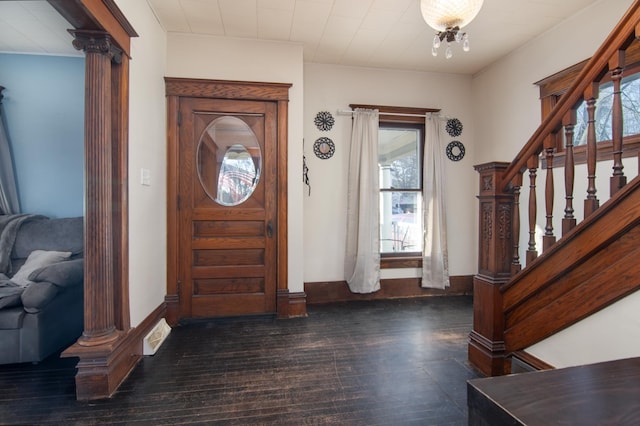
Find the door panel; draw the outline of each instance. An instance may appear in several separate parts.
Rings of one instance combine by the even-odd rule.
[[[277,242],[274,231],[277,215],[276,195],[277,191],[277,160],[276,105],[271,102],[186,98],[181,98],[179,108],[182,120],[179,130],[179,235],[180,317],[207,317],[270,313],[276,312],[276,268]]]

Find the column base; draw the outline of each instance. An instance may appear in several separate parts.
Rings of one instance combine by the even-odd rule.
[[[76,380],[76,396],[78,400],[93,400],[110,398],[142,357],[141,341],[135,337],[136,333],[120,331],[116,340],[99,345],[85,346],[78,342],[67,349],[62,353],[61,357],[78,357]]]
[[[117,340],[121,337],[122,332],[114,328],[108,332],[97,335],[86,335],[84,334],[78,339],[77,344],[84,347],[88,347],[99,346],[103,345],[108,344]]]

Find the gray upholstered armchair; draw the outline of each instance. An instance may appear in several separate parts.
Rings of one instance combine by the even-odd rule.
[[[0,270],[0,275],[4,274],[4,280],[0,280],[0,364],[41,361],[48,356],[69,346],[81,335],[83,328],[83,286],[84,270],[83,247],[83,217],[51,219],[40,216],[25,215],[12,217],[0,215],[0,268],[4,264],[5,271]],[[3,254],[9,259],[2,259]]]

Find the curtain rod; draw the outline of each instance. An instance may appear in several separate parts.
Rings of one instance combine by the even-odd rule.
[[[448,117],[440,115],[440,113],[434,112],[429,112],[425,114],[418,114],[402,113],[398,113],[384,112],[379,115],[397,116],[414,117],[423,117],[433,114],[438,115],[441,120],[447,120]],[[338,115],[351,115],[356,111],[349,109],[338,109]]]

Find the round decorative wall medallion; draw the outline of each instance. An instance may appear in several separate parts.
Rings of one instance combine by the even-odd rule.
[[[456,118],[451,118],[453,119],[448,119],[446,123],[446,130],[449,135],[453,137],[457,137],[461,135],[463,128],[461,121]]]
[[[317,128],[322,131],[327,131],[331,129],[334,125],[335,121],[331,113],[327,111],[318,112],[314,120],[314,122]]]
[[[447,145],[446,150],[446,154],[449,159],[453,161],[460,161],[464,157],[465,153],[465,148],[463,144],[459,141],[452,141]]]
[[[331,158],[335,151],[335,146],[333,142],[330,138],[325,137],[321,137],[316,140],[313,146],[314,152],[317,157],[323,159],[327,159]]]

